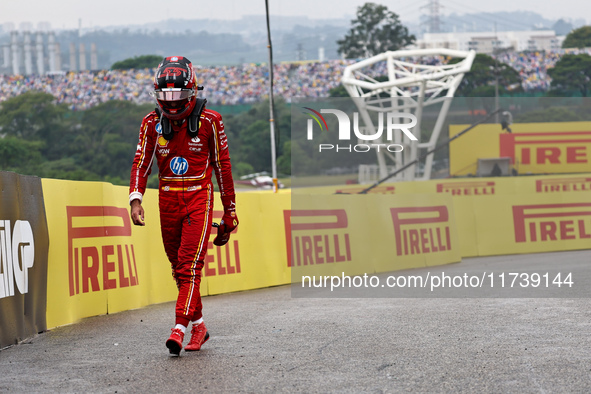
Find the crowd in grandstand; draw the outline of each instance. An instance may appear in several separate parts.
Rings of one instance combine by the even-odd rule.
[[[73,72],[41,76],[0,75],[0,102],[30,90],[45,92],[54,95],[59,103],[67,103],[71,110],[82,110],[110,100],[129,100],[141,103],[151,101],[148,88],[153,77],[151,69],[130,72],[112,71],[86,72]]]
[[[591,55],[591,50],[587,48],[585,49],[571,49],[549,52],[507,52],[498,56],[498,60],[509,65],[519,72],[522,82],[522,86],[525,91],[545,91],[550,88],[551,80],[547,72],[548,69],[552,68],[564,53],[573,54],[585,53]]]
[[[128,100],[140,103],[152,102],[150,93],[153,69],[124,71],[74,72],[42,76],[22,76],[0,75],[0,102],[30,90],[46,92],[55,96],[58,102],[67,103],[71,110],[82,110],[112,99]],[[195,67],[199,85],[206,86],[202,94],[210,103],[219,105],[247,104],[261,101],[268,93],[268,69],[265,65],[244,64],[235,66]],[[330,60],[321,62],[283,63],[274,66],[274,93],[288,100],[292,97],[327,97],[331,89],[338,86],[345,67],[355,62],[351,60]],[[499,55],[498,59],[514,68],[520,73],[523,88],[527,91],[548,91],[551,81],[546,71],[555,65],[565,51],[561,50],[554,52],[536,52],[506,53]],[[374,76],[385,74],[385,68],[378,66],[373,72]],[[432,59],[432,63],[440,60]]]

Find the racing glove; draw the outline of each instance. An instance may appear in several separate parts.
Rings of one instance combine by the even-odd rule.
[[[224,208],[224,214],[218,228],[218,233],[216,237],[213,242],[215,246],[220,246],[224,245],[229,241],[230,237],[230,233],[238,226],[239,222],[236,213],[235,194],[230,196],[225,196],[221,197]]]

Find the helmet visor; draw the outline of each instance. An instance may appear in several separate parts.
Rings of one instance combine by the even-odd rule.
[[[158,100],[165,101],[173,101],[184,100],[189,98],[195,95],[194,89],[170,88],[166,88],[160,89],[151,92],[152,96]]]

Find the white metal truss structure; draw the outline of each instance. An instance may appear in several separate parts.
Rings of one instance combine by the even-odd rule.
[[[341,80],[349,95],[354,98],[364,125],[359,132],[368,135],[376,135],[376,129],[370,113],[411,113],[416,116],[417,125],[409,129],[418,140],[413,142],[400,131],[393,132],[394,141],[388,143],[401,144],[405,149],[400,153],[392,153],[385,149],[374,148],[377,154],[379,179],[385,178],[393,165],[397,169],[419,157],[419,149],[431,149],[435,147],[454,95],[465,73],[470,70],[475,56],[475,51],[461,51],[442,48],[390,51],[377,55],[346,67]],[[424,107],[437,104],[442,105],[429,140],[421,141],[421,120]],[[393,180],[415,180],[415,165],[397,175]],[[421,180],[430,178],[434,155],[428,155]],[[379,82],[376,68],[383,65],[384,61],[388,79]],[[377,181],[361,175],[371,173],[360,169],[360,184]],[[374,146],[384,143],[383,139],[386,133],[382,134],[381,140],[372,140]],[[451,57],[461,59],[456,63],[450,64]],[[408,119],[401,119],[399,123],[408,123]]]

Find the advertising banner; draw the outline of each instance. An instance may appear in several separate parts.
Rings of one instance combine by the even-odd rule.
[[[282,220],[282,212],[289,209],[291,197],[289,193],[274,194],[273,193],[237,193],[238,216],[241,223],[232,234],[229,243],[221,247],[214,246],[212,242],[217,230],[213,230],[210,240],[204,268],[207,290],[209,295],[273,286],[290,283],[290,269],[286,263],[286,252],[283,234],[284,228]],[[216,203],[214,207],[214,221],[220,222],[223,213],[221,204],[216,194]]]
[[[160,227],[157,190],[148,189],[143,200],[146,226],[133,226],[129,216],[128,191],[126,187],[96,182],[78,182],[44,179],[43,184],[47,194],[49,232],[52,240],[49,252],[49,274],[47,319],[49,328],[74,322],[84,317],[117,312],[176,299],[177,289],[171,274],[170,264],[164,251]],[[240,225],[232,235],[229,243],[221,247],[212,244],[216,232],[213,228],[202,273],[201,292],[202,296],[271,286],[289,283],[290,272],[284,261],[282,212],[290,207],[290,194],[243,193],[237,196],[237,205],[243,208],[239,211]],[[215,195],[213,220],[219,222],[223,214],[218,193]]]
[[[541,194],[507,196],[474,200],[479,255],[531,253],[584,249],[591,249],[591,193],[577,193]]]
[[[148,190],[145,197],[146,227],[133,226],[130,221],[127,188],[99,182],[79,182],[44,179],[43,186],[47,193],[48,223],[51,245],[49,250],[48,297],[47,319],[49,328],[71,323],[85,317],[116,312],[174,299],[176,288],[171,277],[170,266],[164,252],[160,236],[157,206],[157,191]]]
[[[302,195],[292,195],[292,210],[284,212],[287,259],[287,264],[292,267],[292,295],[305,297],[334,296],[327,287],[311,289],[304,284],[324,278],[347,277],[395,271],[414,268],[436,266],[461,261],[461,255],[452,197],[446,194],[368,195]],[[367,290],[363,295],[351,287],[343,296],[375,296],[379,294]],[[376,291],[384,290],[379,286]]]
[[[0,344],[0,349],[43,331],[47,330],[46,319],[47,287],[47,256],[49,241],[41,179],[33,176],[24,176],[9,172],[0,172]]]
[[[521,174],[575,173],[588,172],[591,161],[591,122],[550,122],[546,123],[513,123],[511,133],[504,131],[496,124],[483,124],[476,127],[474,131],[463,136],[450,144],[450,174],[457,176],[472,174],[476,174],[478,159],[508,157],[516,171]],[[469,125],[449,125],[449,135],[451,138]]]
[[[229,243],[221,247],[213,246],[214,228],[208,247],[201,285],[201,295],[210,295],[294,283],[297,296],[318,296],[318,292],[299,292],[303,277],[334,277],[398,271],[421,267],[433,267],[460,261],[462,257],[582,249],[591,248],[591,223],[587,219],[591,194],[588,174],[547,176],[450,179],[386,184],[374,194],[346,194],[360,185],[295,189],[277,194],[258,192],[238,194],[240,225],[232,235]],[[48,210],[48,222],[50,235],[47,320],[49,327],[71,323],[83,317],[116,312],[175,299],[177,292],[162,244],[156,190],[148,190],[144,198],[146,227],[133,226],[129,218],[127,188],[104,183],[43,180]],[[217,193],[212,217],[219,222],[223,214]]]

